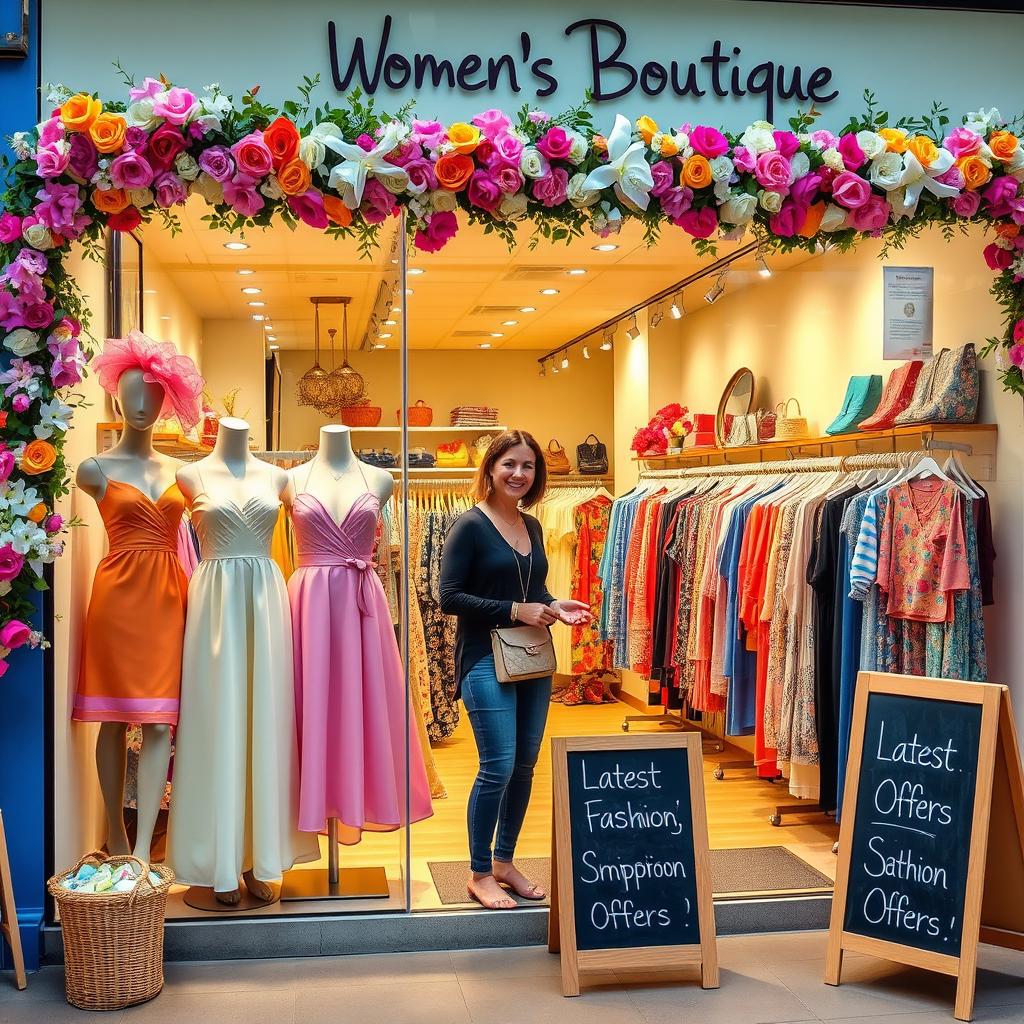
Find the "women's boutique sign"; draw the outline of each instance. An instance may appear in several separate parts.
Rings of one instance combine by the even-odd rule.
[[[839,90],[832,87],[832,69],[826,66],[787,65],[773,60],[747,61],[741,47],[716,39],[700,53],[662,61],[636,56],[625,27],[609,19],[591,18],[575,21],[564,28],[564,36],[584,42],[577,59],[589,67],[589,89],[594,102],[616,100],[638,92],[645,97],[672,96],[697,101],[704,97],[763,97],[765,119],[773,121],[776,102],[827,104],[839,96]],[[328,22],[328,43],[334,88],[343,93],[357,86],[372,95],[383,89],[394,91],[433,89],[473,92],[504,90],[544,99],[559,91],[558,65],[527,31],[521,31],[514,45],[485,57],[475,52],[440,55],[429,52],[410,52],[401,40],[393,38],[394,20],[387,14],[376,37],[359,33],[347,38],[334,20]]]

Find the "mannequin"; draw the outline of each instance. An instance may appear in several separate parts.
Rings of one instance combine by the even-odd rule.
[[[98,502],[103,501],[110,480],[129,484],[154,503],[173,485],[178,461],[154,450],[153,431],[165,400],[165,389],[159,382],[146,382],[142,368],[122,372],[118,381],[118,399],[125,420],[120,440],[104,454],[92,457],[81,464],[76,475],[76,485]],[[152,838],[166,782],[171,748],[170,725],[161,723],[142,724],[143,740],[138,770],[137,831],[134,849],[130,848],[123,817],[127,722],[103,721],[100,725],[96,750],[96,763],[107,820],[107,847],[111,854],[132,854],[144,862],[149,863]]]
[[[394,491],[394,479],[387,470],[364,463],[357,466],[357,457],[352,448],[350,427],[332,424],[321,427],[319,448],[310,465],[298,465],[289,472],[293,483],[301,480],[304,488],[317,497],[335,521],[340,522],[354,501],[368,486],[383,507]]]

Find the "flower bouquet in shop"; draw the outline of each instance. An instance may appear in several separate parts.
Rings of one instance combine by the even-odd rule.
[[[681,452],[685,439],[693,429],[693,422],[689,415],[689,409],[677,403],[671,403],[656,412],[647,425],[639,429],[634,436],[631,449],[641,458],[662,456]]]

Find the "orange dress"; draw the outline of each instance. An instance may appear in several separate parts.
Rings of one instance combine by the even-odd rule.
[[[97,567],[84,629],[79,676],[72,716],[77,721],[177,724],[187,589],[188,584],[177,555],[177,535],[184,508],[184,497],[174,483],[155,502],[132,484],[108,479],[106,490],[98,505],[107,532],[109,551]]]

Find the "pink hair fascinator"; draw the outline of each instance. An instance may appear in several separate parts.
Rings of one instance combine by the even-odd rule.
[[[145,382],[162,384],[166,395],[160,416],[175,415],[186,430],[195,425],[200,420],[200,403],[204,382],[193,360],[179,353],[171,342],[157,342],[134,328],[123,338],[106,340],[102,353],[91,361],[101,385],[109,394],[116,396],[119,378],[128,370],[142,369]]]

